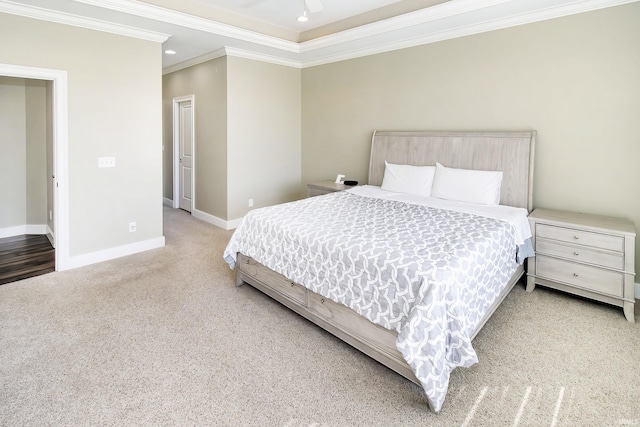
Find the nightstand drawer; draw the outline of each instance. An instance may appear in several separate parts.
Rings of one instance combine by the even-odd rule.
[[[606,249],[616,251],[623,252],[624,248],[624,238],[620,236],[616,236],[586,231],[543,224],[537,224],[536,229],[536,237],[558,240],[564,242],[589,246],[597,248]]]
[[[335,191],[331,191],[317,188],[310,188],[312,187],[308,188],[308,197],[311,197],[323,195],[332,193]]]
[[[623,291],[624,275],[617,272],[579,264],[570,261],[566,261],[549,257],[542,255],[535,256],[536,268],[536,275],[540,277],[577,286],[605,294],[623,297]]]
[[[568,260],[587,263],[614,269],[622,270],[624,267],[624,255],[620,252],[611,252],[599,251],[586,246],[564,244],[553,241],[540,238],[536,243],[536,252],[539,254],[545,254],[564,258]]]

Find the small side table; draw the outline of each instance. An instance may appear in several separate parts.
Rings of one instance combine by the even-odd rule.
[[[324,181],[318,181],[307,184],[307,193],[308,197],[318,196],[330,193],[343,191],[352,187],[342,184],[338,184],[333,181],[328,180]]]
[[[529,215],[529,219],[536,256],[529,260],[527,275],[527,291],[532,292],[536,285],[542,285],[614,305],[623,307],[625,316],[629,322],[634,322],[634,280],[635,276],[634,255],[636,233],[633,222],[619,218],[545,209],[536,209]]]

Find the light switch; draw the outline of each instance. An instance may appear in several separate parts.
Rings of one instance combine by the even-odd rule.
[[[104,168],[115,167],[115,157],[99,157],[98,160],[98,167],[100,168]]]

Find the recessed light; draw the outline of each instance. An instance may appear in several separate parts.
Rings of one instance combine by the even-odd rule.
[[[297,16],[297,21],[302,22],[307,22],[309,19],[306,12],[306,7],[303,12],[303,14],[298,17]]]
[[[172,50],[165,50],[164,53],[169,55],[173,55],[177,53],[176,51]]]

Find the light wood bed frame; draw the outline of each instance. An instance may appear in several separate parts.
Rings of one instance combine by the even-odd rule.
[[[417,165],[435,165],[436,160],[447,167],[482,170],[503,170],[503,179],[501,189],[501,204],[524,208],[532,211],[532,191],[534,164],[535,131],[517,132],[387,132],[375,131],[372,140],[368,184],[380,186],[384,175],[384,162]],[[315,293],[258,263],[251,258],[239,253],[236,265],[238,286],[248,283],[329,332],[386,366],[415,383],[420,384],[396,346],[397,333],[378,326],[343,305],[327,299]],[[523,274],[524,267],[520,265],[507,285],[474,331],[472,340]]]

